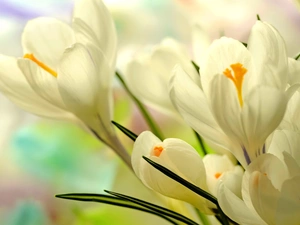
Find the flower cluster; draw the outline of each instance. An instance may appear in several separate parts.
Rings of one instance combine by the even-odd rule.
[[[284,40],[276,29],[269,24],[258,19],[253,27],[246,44],[228,37],[222,37],[210,43],[204,33],[197,25],[194,29],[195,39],[193,45],[194,58],[183,45],[172,39],[166,39],[151,52],[138,54],[126,66],[124,81],[117,71],[118,77],[141,111],[152,130],[143,132],[138,136],[128,129],[115,122],[116,126],[134,141],[131,157],[117,137],[111,123],[113,110],[112,83],[116,68],[117,37],[112,18],[101,0],[86,0],[77,2],[74,10],[72,27],[55,19],[49,18],[39,18],[29,21],[23,32],[22,39],[25,57],[17,58],[0,55],[0,89],[9,99],[22,108],[32,113],[45,117],[75,122],[115,151],[132,170],[145,186],[165,196],[181,200],[192,205],[202,213],[217,217],[216,224],[275,225],[283,224],[298,225],[300,220],[300,195],[298,189],[300,185],[300,94],[298,89],[300,84],[300,62],[293,58],[288,57]],[[185,122],[196,134],[204,152],[203,158],[190,144],[176,138],[164,138],[143,103],[177,119],[180,123]],[[174,224],[174,218],[188,224],[198,224],[186,218],[174,215],[136,199],[116,193],[110,192],[119,203],[129,207],[129,202],[139,209],[161,216]],[[72,194],[59,196],[77,200],[98,199],[106,203],[110,202],[105,195],[97,196]],[[212,149],[215,153],[207,153],[206,148]]]

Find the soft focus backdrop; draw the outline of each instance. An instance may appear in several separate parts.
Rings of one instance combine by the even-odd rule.
[[[144,188],[113,154],[95,139],[73,125],[60,122],[41,119],[22,111],[9,102],[4,96],[0,95],[0,224],[17,225],[58,224],[134,224],[141,224],[142,219],[146,221],[144,213],[135,213],[130,210],[120,209],[92,204],[82,204],[55,199],[54,195],[59,193],[76,192],[87,192],[102,193],[103,188],[137,196],[145,199],[150,198],[151,193]],[[289,56],[295,56],[300,50],[299,42],[300,30],[300,14],[292,0],[173,0],[104,0],[113,16],[118,32],[119,46],[118,67],[122,68],[134,53],[146,46],[150,46],[160,42],[165,36],[173,37],[190,47],[191,39],[191,28],[196,24],[200,25],[208,34],[212,40],[223,35],[246,41],[250,30],[256,19],[256,14],[260,15],[261,19],[270,23],[278,29],[286,41]],[[23,28],[28,20],[41,16],[55,17],[68,23],[70,22],[74,0],[0,0],[0,54],[22,57],[21,36]],[[116,82],[115,101],[115,120],[130,127],[137,132],[147,129],[129,99]],[[164,130],[169,128],[168,136],[174,135],[180,137],[184,135],[172,127],[172,121],[157,112],[151,111],[157,116]],[[147,219],[147,224],[153,224],[157,219],[150,215]],[[132,143],[122,136],[129,150]],[[127,216],[128,220],[121,220],[122,216]],[[189,135],[185,134],[185,139],[189,140]],[[114,212],[118,212],[118,217],[114,216]]]

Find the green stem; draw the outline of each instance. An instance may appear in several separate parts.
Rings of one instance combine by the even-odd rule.
[[[196,208],[195,209],[195,210],[203,225],[211,225],[210,221],[208,220],[207,215],[206,215],[202,213]]]
[[[114,72],[128,94],[132,99],[135,103],[139,109],[145,120],[151,130],[159,139],[163,140],[164,138],[162,133],[159,127],[157,126],[152,117],[148,111],[145,107],[133,94],[129,89],[127,85],[122,77],[118,71]]]

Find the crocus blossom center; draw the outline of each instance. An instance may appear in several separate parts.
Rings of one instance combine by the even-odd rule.
[[[215,178],[217,179],[223,174],[218,172],[214,174]]]
[[[236,88],[240,105],[241,107],[243,106],[242,89],[243,78],[247,71],[247,69],[243,67],[244,66],[240,63],[236,63],[230,65],[231,70],[227,68],[223,71],[223,74],[228,78],[233,81],[234,84]],[[233,75],[232,73],[233,70]]]
[[[151,155],[158,157],[159,157],[162,152],[164,149],[162,146],[155,146],[152,150],[152,154]]]
[[[56,72],[52,69],[46,65],[42,62],[35,58],[36,57],[32,54],[25,54],[23,58],[25,58],[29,59],[34,62],[40,67],[51,74],[52,76],[57,77],[57,72]]]

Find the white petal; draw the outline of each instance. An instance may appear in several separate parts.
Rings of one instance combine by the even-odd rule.
[[[59,66],[58,73],[59,74],[57,78],[59,91],[64,102],[67,108],[85,121],[90,119],[93,120],[93,117],[101,116],[101,121],[105,123],[104,126],[110,129],[111,112],[110,112],[112,103],[111,101],[111,80],[113,74],[104,55],[99,49],[94,46],[84,46],[78,42],[73,47],[68,49],[64,52],[63,57]]]
[[[150,151],[156,144],[161,143],[161,140],[159,139],[153,134],[149,131],[143,131],[138,137],[134,143],[131,159],[133,169],[138,177],[141,178],[140,175],[140,166],[142,158],[142,156],[148,156],[150,153]]]
[[[300,83],[300,61],[296,60],[292,58],[288,58],[288,62],[289,72],[288,83],[291,85],[298,83]]]
[[[31,88],[17,64],[17,60],[18,59],[1,55],[0,58],[0,88],[3,93],[12,101],[17,105],[23,109],[32,113],[42,116],[52,118],[67,118],[71,119],[73,116],[69,113],[49,103],[49,102],[37,95],[35,91]]]
[[[198,24],[194,26],[192,30],[192,31],[193,51],[195,59],[195,62],[199,64],[199,66],[202,62],[204,58],[206,52],[211,42],[207,32],[202,29]]]
[[[180,66],[177,66],[174,71],[174,75],[170,81],[170,97],[174,104],[177,108],[180,113],[188,124],[203,137],[225,148],[229,148],[230,144],[225,135],[220,129],[218,125],[213,117],[211,112],[208,106],[207,101],[202,91],[191,79],[183,70]]]
[[[296,91],[291,98],[288,103],[286,112],[283,120],[280,126],[281,129],[285,129],[299,131],[300,129],[300,103],[300,92],[298,91]]]
[[[25,27],[22,36],[22,43],[24,54],[29,53],[33,53],[36,58],[47,65],[52,69],[57,70],[58,63],[65,49],[70,46],[75,42],[75,38],[72,29],[66,24],[56,19],[52,18],[41,17],[29,21]]]
[[[161,154],[160,159],[166,163],[175,166],[179,176],[194,183],[196,185],[206,190],[207,190],[206,181],[206,177],[205,168],[203,162],[201,158],[195,149],[190,145],[183,141],[179,139],[172,138],[168,138],[163,141],[163,145],[165,149]],[[197,173],[191,173],[191,171],[197,171]]]
[[[248,87],[248,80],[252,79],[254,71],[253,72],[252,58],[250,53],[244,45],[238,41],[230,38],[222,37],[222,38],[214,41],[208,49],[207,54],[200,67],[201,81],[205,94],[208,95],[209,89],[209,83],[217,74],[223,74],[226,68],[230,69],[230,65],[238,63],[242,64],[247,71],[244,76],[243,87],[243,94],[246,94],[251,87]],[[229,78],[226,78],[224,74],[223,76],[227,79]]]
[[[174,47],[174,48],[167,47],[163,46],[156,48],[152,55],[151,56],[151,66],[153,66],[153,69],[160,73],[160,74],[164,74],[168,75],[168,81],[172,74],[172,72],[176,64],[180,64],[181,66],[184,70],[191,78],[196,84],[200,86],[200,77],[198,73],[191,62],[190,58],[186,55],[182,53],[181,53],[180,49]]]
[[[209,189],[212,194],[216,196],[217,192],[217,186],[218,182],[226,172],[231,171],[233,171],[235,166],[228,157],[229,156],[224,155],[208,154],[203,158],[203,162],[205,166],[207,178],[207,184]]]
[[[18,65],[21,70],[25,76],[29,84],[35,92],[50,103],[57,106],[58,107],[63,109],[67,109],[66,108],[61,98],[57,85],[57,78],[52,75],[40,67],[34,62],[28,59],[26,59],[20,58],[22,59],[18,59]]]
[[[297,163],[297,162],[289,153],[285,152],[283,152],[284,160],[283,158],[286,167],[288,171],[289,175],[289,177],[293,177],[299,175],[300,173],[300,167]]]
[[[245,147],[247,148],[248,153],[251,160],[258,155],[263,153],[262,145],[263,145],[266,139],[277,127],[280,123],[284,115],[286,107],[286,96],[280,91],[274,88],[266,87],[256,87],[245,99],[245,103],[242,109],[241,115],[245,137],[244,140]]]
[[[276,156],[267,153],[260,156],[253,161],[247,168],[244,174],[242,184],[242,194],[244,202],[252,213],[256,214],[258,213],[252,201],[252,197],[250,192],[253,190],[254,186],[253,179],[252,180],[250,179],[254,172],[258,172],[267,176],[267,179],[269,179],[274,187],[278,189],[280,189],[281,186],[285,179],[288,178],[289,174],[287,169],[281,161]],[[263,218],[262,214],[260,216]]]
[[[286,47],[283,39],[275,28],[265,22],[257,21],[253,28],[252,28],[248,43],[248,48],[252,55],[253,60],[256,68],[256,73],[257,83],[270,86],[280,89],[284,90],[286,87],[288,76],[288,58],[286,52]]]
[[[251,174],[249,183],[250,187],[250,194],[253,205],[258,214],[265,220],[267,224],[273,225],[277,224],[275,222],[275,218],[278,198],[280,193],[279,192],[272,184],[268,177],[264,175],[264,174],[257,171],[256,171]]]
[[[277,156],[279,158],[283,160],[283,156],[282,153],[285,152],[290,154],[296,161],[299,166],[300,166],[300,133],[295,131],[285,130],[278,130],[274,132],[272,139],[272,141],[268,150],[268,152],[273,154]]]
[[[76,2],[73,14],[74,22],[74,28],[76,35],[76,40],[81,43],[86,44],[88,40],[94,39],[95,36],[97,40],[93,40],[93,44],[94,44],[102,50],[108,61],[110,66],[114,67],[115,63],[117,44],[117,38],[114,23],[111,16],[109,12],[101,0],[80,0]],[[80,20],[75,19],[79,18]]]
[[[212,112],[216,120],[219,125],[223,130],[226,135],[230,137],[232,141],[236,141],[240,142],[241,139],[243,139],[243,134],[241,131],[240,111],[241,109],[235,87],[232,81],[231,81],[222,74],[217,74],[219,75],[214,76],[209,85],[208,99],[211,106]]]
[[[260,156],[253,161],[248,167],[244,174],[243,183],[243,193],[243,197],[247,195],[248,190],[246,189],[248,188],[246,184],[249,180],[252,173],[256,171],[258,171],[263,174],[265,174],[272,183],[273,186],[279,190],[281,186],[285,179],[289,178],[289,174],[287,169],[284,164],[280,159],[273,155],[268,153]]]
[[[297,176],[285,181],[283,185],[281,190],[281,194],[277,204],[278,204],[278,206],[276,214],[276,224],[284,224],[295,225],[299,224],[300,218],[300,198],[299,193],[300,179],[300,175]]]
[[[234,221],[240,224],[255,225],[260,225],[267,224],[262,221],[260,217],[255,214],[251,212],[242,199],[237,196],[223,183],[219,186],[218,193],[218,201],[224,213],[230,218]]]
[[[169,73],[159,73],[155,71],[148,60],[138,59],[140,60],[134,60],[128,63],[125,72],[124,72],[127,83],[130,89],[134,94],[136,96],[143,102],[148,105],[153,107],[161,111],[168,112],[168,113],[173,112],[173,114],[175,110],[170,100],[168,93],[168,87]]]
[[[190,56],[190,55],[186,46],[172,38],[168,37],[162,40],[160,45],[159,46],[164,48],[171,49],[174,51],[176,51],[176,54],[180,55],[186,58],[187,60]]]

